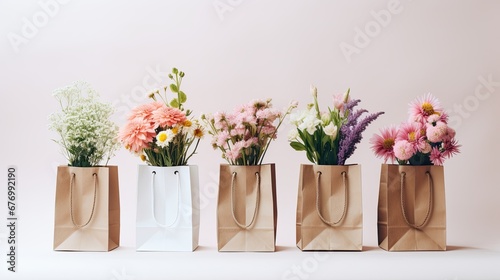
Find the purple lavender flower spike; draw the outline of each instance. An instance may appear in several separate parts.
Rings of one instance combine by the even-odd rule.
[[[341,128],[341,136],[339,145],[338,160],[338,165],[344,165],[346,160],[353,154],[356,149],[356,145],[362,140],[362,132],[366,129],[369,124],[385,112],[380,112],[371,114],[366,117],[362,120],[358,122],[358,118],[367,110],[359,110],[354,113],[349,115],[346,123]],[[355,104],[350,108],[352,108],[358,104],[359,100],[355,100]],[[350,105],[350,101],[347,105]]]

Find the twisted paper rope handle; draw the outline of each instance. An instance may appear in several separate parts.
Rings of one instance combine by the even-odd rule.
[[[406,172],[402,172],[400,176],[401,178],[401,208],[404,220],[405,220],[406,224],[415,229],[420,229],[426,225],[429,219],[431,213],[432,207],[432,193],[433,191],[432,178],[429,171],[426,172],[426,173],[428,180],[429,192],[429,197],[428,208],[427,213],[423,222],[419,225],[413,224],[409,222],[406,215],[404,197],[404,184]]]
[[[70,214],[71,220],[74,226],[80,228],[82,228],[88,225],[92,219],[94,214],[96,204],[97,184],[97,174],[93,172],[94,184],[94,190],[93,205],[91,213],[89,218],[85,224],[80,225],[75,222],[73,212],[73,188],[74,182],[76,175],[75,173],[71,173],[70,188]]]
[[[231,205],[232,213],[231,211],[232,217],[233,219],[238,226],[243,229],[247,229],[251,227],[255,221],[256,219],[258,207],[260,199],[260,176],[259,171],[255,173],[257,179],[256,186],[256,200],[254,212],[252,219],[248,225],[241,224],[237,219],[235,215],[234,198],[235,178],[237,174],[238,173],[234,172],[232,173],[231,188]]]
[[[336,221],[329,221],[323,217],[323,216],[320,210],[320,178],[323,172],[319,171],[317,172],[316,191],[316,209],[319,216],[323,223],[333,227],[337,226],[345,217],[347,209],[348,194],[346,180],[346,172],[344,171],[341,173],[343,181],[344,189],[345,194],[344,201],[343,211],[341,217]]]

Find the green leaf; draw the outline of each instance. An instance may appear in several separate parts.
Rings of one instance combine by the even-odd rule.
[[[170,90],[175,93],[179,92],[178,91],[178,87],[174,84],[170,84]]]
[[[180,103],[182,103],[186,102],[187,98],[186,94],[182,91],[179,92],[179,97]]]
[[[313,163],[316,163],[309,152],[307,153],[306,154],[306,155],[309,161]]]
[[[306,147],[302,144],[298,142],[294,141],[292,142],[290,142],[290,146],[297,151],[305,151],[306,149]]]
[[[176,98],[175,98],[171,100],[170,105],[172,107],[177,108],[179,107],[179,103]]]

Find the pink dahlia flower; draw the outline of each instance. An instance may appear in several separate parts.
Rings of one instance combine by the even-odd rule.
[[[181,124],[186,120],[186,116],[184,112],[176,108],[166,107],[168,106],[163,105],[163,106],[159,108],[152,113],[152,118],[154,122],[156,127],[158,127],[158,126],[163,128],[168,127],[172,127],[177,124],[181,123]]]
[[[405,140],[396,141],[396,142],[394,146],[394,154],[397,159],[405,161],[410,159],[416,152],[417,151],[415,146],[411,143]]]
[[[156,134],[153,126],[146,120],[137,118],[128,121],[126,125],[120,130],[119,137],[126,147],[128,149],[135,153],[140,153],[143,149],[148,147],[148,143],[152,142]]]

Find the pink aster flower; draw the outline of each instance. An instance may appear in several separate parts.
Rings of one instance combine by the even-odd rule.
[[[445,135],[443,137],[443,141],[449,141],[454,140],[456,133],[456,131],[450,127],[447,127],[447,129]]]
[[[164,105],[163,106],[159,108],[152,113],[152,118],[155,124],[155,126],[164,128],[167,127],[172,127],[177,124],[179,123],[183,123],[186,119],[185,113],[182,111],[176,108],[166,107],[168,106]]]
[[[444,141],[442,145],[444,150],[442,154],[443,154],[444,157],[449,158],[456,154],[457,154],[460,152],[459,148],[461,147],[455,139],[453,139],[449,141]]]
[[[230,136],[228,132],[226,131],[222,131],[217,135],[215,143],[217,146],[226,148],[227,146],[227,142],[230,138]]]
[[[434,114],[441,115],[443,109],[442,108],[437,98],[435,98],[432,94],[428,93],[422,97],[418,97],[417,99],[410,103],[409,116],[409,122],[418,122],[423,123],[427,122],[428,117]]]
[[[405,140],[399,140],[401,141],[396,141],[393,148],[394,150],[394,154],[397,159],[405,161],[410,159],[416,152],[416,146],[411,143]]]
[[[370,140],[372,150],[373,150],[377,157],[383,158],[385,164],[389,158],[393,164],[395,157],[393,148],[394,146],[397,134],[397,129],[393,126],[389,126],[391,127],[384,128],[380,130],[380,135],[374,134]]]
[[[241,157],[241,155],[240,150],[234,148],[230,150],[227,150],[225,154],[225,158],[231,161],[232,162],[236,161],[237,159]]]
[[[120,140],[125,144],[126,148],[130,150],[135,153],[140,153],[143,149],[148,147],[148,143],[152,142],[156,134],[153,126],[146,120],[137,118],[129,121],[127,123],[121,130],[119,134]]]
[[[269,125],[262,127],[261,132],[263,135],[270,136],[276,133],[276,127],[272,125]]]
[[[216,112],[213,116],[214,124],[215,128],[220,129],[220,130],[227,129],[228,120],[226,114],[227,113],[220,112]]]
[[[419,151],[424,154],[427,154],[431,152],[432,148],[432,146],[426,141],[419,147]]]
[[[419,123],[415,122],[402,123],[398,131],[396,138],[396,142],[399,141],[404,140],[408,142],[413,145],[413,149],[415,150],[422,149],[424,144],[425,140],[422,134],[424,130],[424,126]]]
[[[430,154],[430,158],[431,162],[435,165],[443,165],[444,159],[443,153],[441,153],[441,152],[437,147],[433,147],[433,148]]]
[[[272,123],[273,122],[279,117],[281,113],[277,110],[272,108],[265,108],[267,109],[259,110],[256,113],[256,117],[259,119],[265,120]]]

